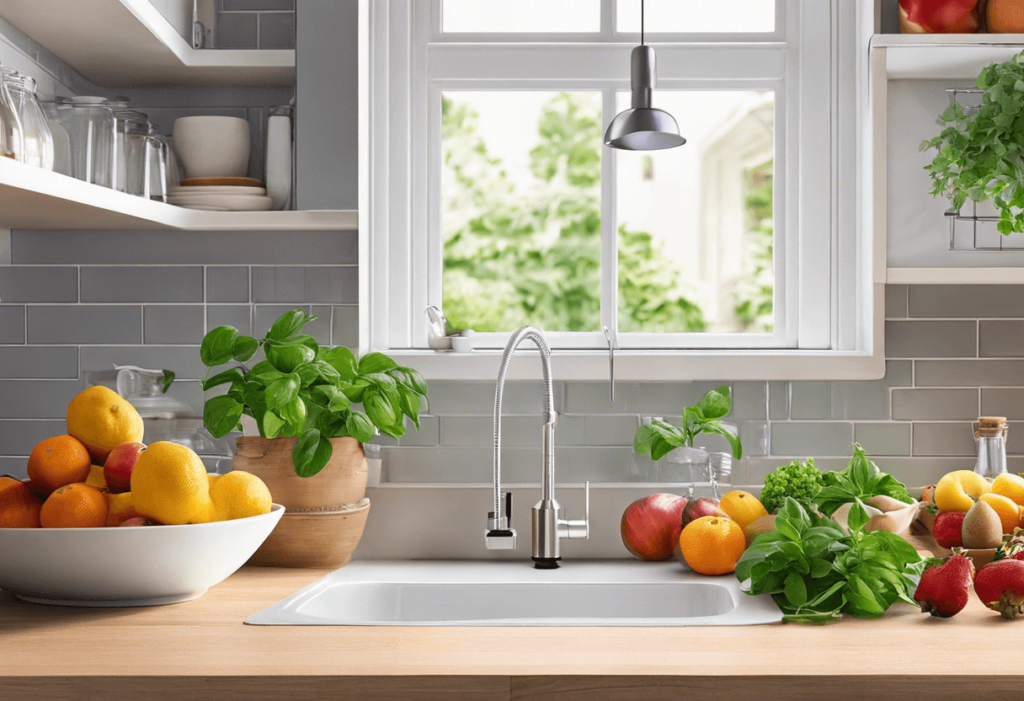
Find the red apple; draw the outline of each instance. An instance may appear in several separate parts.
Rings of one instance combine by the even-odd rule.
[[[685,528],[689,523],[699,518],[707,516],[714,516],[729,519],[730,517],[723,511],[719,508],[717,499],[706,497],[702,497],[688,502],[681,515],[681,526]]]
[[[642,560],[660,561],[672,559],[682,526],[682,512],[687,503],[687,498],[670,494],[660,493],[636,500],[624,511],[621,522],[621,536],[624,544],[631,554]]]
[[[981,0],[899,0],[899,23],[901,33],[976,33],[979,29]]]
[[[134,517],[129,519],[128,519],[119,524],[119,527],[135,527],[161,525],[159,522],[153,520],[145,517]]]
[[[113,447],[104,464],[104,476],[108,490],[112,493],[121,493],[130,491],[131,481],[131,476],[140,456],[147,446],[140,442],[126,442]]]

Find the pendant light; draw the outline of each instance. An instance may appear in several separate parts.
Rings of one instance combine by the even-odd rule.
[[[610,123],[603,142],[613,148],[636,151],[667,149],[686,144],[686,139],[680,135],[677,122],[669,113],[651,106],[652,92],[656,82],[656,61],[654,49],[644,43],[644,0],[641,0],[641,45],[633,49],[631,56],[631,81],[632,95],[631,108],[619,113]]]

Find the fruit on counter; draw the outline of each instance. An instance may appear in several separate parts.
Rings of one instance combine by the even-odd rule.
[[[108,509],[105,525],[109,527],[116,526],[127,520],[141,516],[134,506],[133,498],[131,492],[120,493],[116,494],[108,492],[104,494],[107,501]]]
[[[620,530],[623,543],[630,553],[641,560],[660,561],[672,559],[682,527],[682,513],[688,502],[687,498],[671,494],[660,493],[644,497],[633,502],[624,510],[621,521]]]
[[[984,477],[969,470],[959,470],[948,473],[942,477],[935,487],[934,502],[940,511],[957,511],[966,512],[970,510],[981,495],[992,491],[988,482]]]
[[[1002,473],[993,480],[991,487],[992,492],[1008,498],[1015,502],[1019,506],[1024,506],[1024,478],[1018,475],[1010,473]]]
[[[866,505],[870,505],[883,513],[887,513],[902,510],[907,508],[908,504],[904,502],[886,495],[875,495],[864,500]]]
[[[141,455],[131,476],[131,492],[135,507],[139,513],[165,524],[174,525],[209,522],[214,519],[213,507],[206,470],[198,456],[189,447],[164,441],[151,444]]]
[[[39,516],[42,504],[27,484],[8,476],[0,476],[0,528],[36,528],[40,526]]]
[[[115,392],[104,386],[92,386],[81,392],[69,404],[66,417],[67,433],[79,440],[86,448],[94,461],[103,465],[113,447],[126,442],[142,442],[144,430],[142,419],[132,405],[122,398]]]
[[[681,525],[683,529],[692,522],[700,518],[708,516],[715,516],[729,519],[730,517],[719,507],[719,503],[716,499],[708,497],[702,497],[695,499],[690,499],[683,509],[681,517]]]
[[[1017,33],[1024,32],[1024,5],[1018,0],[988,0],[985,11],[986,15],[986,30],[990,33]]]
[[[1024,561],[1013,559],[1006,559],[993,562],[981,568],[975,577],[974,586],[976,594],[987,607],[1002,614],[1006,618],[1012,619],[1021,613],[1024,602]]]
[[[742,530],[737,523],[728,517],[712,516],[704,516],[691,522],[683,528],[679,538],[680,550],[688,566],[694,571],[703,575],[720,575],[734,572],[736,565],[746,548],[746,543]]]
[[[979,501],[966,513],[962,528],[962,539],[964,547],[970,549],[981,549],[996,548],[1001,544],[1003,534],[1001,521],[995,510],[987,502]]]
[[[263,481],[253,474],[242,471],[233,471],[220,477],[208,490],[214,509],[213,519],[217,521],[226,521],[260,515],[270,512],[272,504],[271,494]]]
[[[963,547],[962,533],[963,529],[963,523],[966,513],[962,512],[946,512],[936,515],[933,527],[933,535],[938,545],[949,550],[955,547]]]
[[[120,527],[137,527],[161,525],[158,521],[143,517],[134,517],[117,524]]]
[[[758,499],[748,492],[736,490],[724,494],[719,503],[719,508],[740,525],[741,529],[745,528],[757,519],[768,515],[767,510]]]
[[[221,476],[222,475],[208,473],[207,475],[208,485],[211,489]]]
[[[104,464],[103,471],[105,483],[110,492],[115,493],[129,492],[131,485],[131,475],[136,466],[140,456],[146,448],[145,444],[133,441],[119,444],[111,450]]]
[[[90,474],[91,466],[90,456],[84,445],[78,440],[70,435],[62,435],[49,438],[41,442],[34,447],[28,460],[27,473],[33,490],[40,494],[47,495],[66,485],[85,481]]]
[[[1010,534],[1004,536],[1002,542],[993,557],[993,561],[998,561],[1004,559],[1013,559],[1024,560],[1024,529],[1018,527]]]
[[[901,33],[974,33],[979,31],[982,0],[899,0],[899,23]]]
[[[891,475],[881,471],[874,462],[868,459],[864,450],[859,444],[855,443],[853,456],[845,469],[838,472],[827,472],[822,475],[825,486],[817,495],[814,500],[825,515],[830,516],[844,503],[863,501],[878,495],[884,495],[909,505],[915,501],[909,495],[905,485]]]
[[[921,501],[927,504],[934,505],[934,497],[935,485],[928,485],[923,488],[922,491]]]
[[[791,497],[800,502],[806,504],[812,503],[817,495],[825,485],[821,473],[815,465],[812,457],[803,462],[796,461],[777,467],[773,472],[766,475],[764,488],[761,494],[761,501],[766,510],[770,512],[775,512],[783,505],[786,497]]]
[[[969,600],[975,573],[973,562],[957,550],[952,556],[942,559],[924,571],[913,597],[920,604],[922,612],[945,618],[952,617],[965,608]]]
[[[745,540],[748,548],[760,534],[771,532],[775,530],[775,515],[765,515],[752,522],[743,529]]]
[[[106,489],[107,485],[104,477],[103,466],[92,464],[89,475],[84,482],[91,486],[101,489]]]
[[[979,502],[983,502],[991,506],[998,516],[1000,520],[1003,534],[1010,534],[1018,527],[1020,518],[1020,507],[1007,497],[993,493],[984,494],[979,497]]]
[[[104,494],[97,489],[83,483],[75,483],[60,488],[47,498],[40,511],[40,523],[43,528],[96,528],[105,526],[108,508]]]

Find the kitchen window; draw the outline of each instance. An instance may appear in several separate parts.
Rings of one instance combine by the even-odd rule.
[[[603,379],[608,374],[605,326],[614,334],[622,379],[785,377],[864,378],[880,376],[884,368],[876,301],[882,286],[873,282],[870,263],[876,247],[858,174],[869,152],[859,134],[867,99],[859,97],[868,66],[858,66],[858,9],[837,0],[737,0],[728,7],[692,0],[646,0],[646,41],[656,48],[658,63],[654,105],[674,115],[688,144],[664,151],[628,152],[604,147],[603,134],[613,116],[629,105],[629,53],[639,42],[640,0],[370,0],[365,7],[362,277],[362,341],[365,348],[400,354],[430,377],[491,378],[509,334],[524,323],[542,328],[556,354],[556,372],[573,379]],[[454,328],[473,328],[477,350],[468,356],[428,351],[426,306],[441,306]]]

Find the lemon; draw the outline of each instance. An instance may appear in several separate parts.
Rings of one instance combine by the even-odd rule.
[[[213,503],[214,518],[218,521],[232,520],[265,514],[271,510],[272,500],[270,492],[262,480],[255,475],[242,471],[232,471],[216,480],[210,489],[210,497]]]
[[[158,442],[152,444],[141,454],[131,477],[131,493],[135,509],[141,514],[164,524],[177,525],[192,523],[205,523],[214,519],[208,479],[205,468],[198,455],[186,446],[168,442]]]
[[[102,464],[115,446],[127,442],[141,442],[144,434],[143,421],[134,407],[115,392],[104,386],[92,386],[81,392],[69,403],[66,416],[67,433],[78,439],[86,448],[95,463]]]

